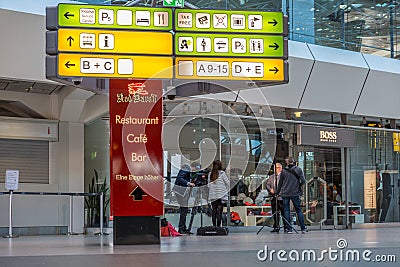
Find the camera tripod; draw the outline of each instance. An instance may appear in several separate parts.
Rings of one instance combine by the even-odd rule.
[[[273,198],[275,199],[275,203],[276,211],[270,216],[275,219],[273,220],[278,219],[278,221],[275,221],[275,225],[276,225],[278,230],[277,232],[279,235],[279,232],[282,227],[280,224],[280,218],[282,218],[284,224],[286,223],[289,227],[289,228],[298,234],[298,232],[292,225],[283,215],[280,210],[278,204],[278,196],[274,196],[276,195],[267,197],[268,198]],[[258,235],[264,228],[266,226],[272,228],[274,228],[266,224],[267,220],[264,220],[263,223],[262,227],[258,230],[256,234]]]
[[[204,186],[199,186],[201,187],[197,187],[197,190],[194,203],[191,211],[191,215],[189,224],[188,229],[189,232],[191,232],[191,230],[195,216],[197,215],[199,208],[200,210],[201,215],[200,220],[200,226],[203,227],[203,207],[202,203],[203,195],[203,190],[205,190]]]

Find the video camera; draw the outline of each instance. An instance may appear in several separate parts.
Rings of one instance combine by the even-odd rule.
[[[200,170],[192,173],[192,183],[193,183],[198,187],[205,185],[207,185],[208,181],[208,176],[210,171],[207,169],[203,169],[205,170]]]

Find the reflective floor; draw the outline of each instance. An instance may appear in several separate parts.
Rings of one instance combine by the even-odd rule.
[[[388,227],[365,229],[311,231],[306,234],[272,234],[266,227],[258,236],[256,227],[254,232],[240,233],[231,233],[227,236],[208,237],[200,236],[163,237],[160,245],[112,246],[112,235],[108,236],[79,235],[73,236],[27,236],[9,239],[5,238],[0,239],[0,266],[88,266],[192,266],[289,266],[378,266],[378,260],[385,259],[385,263],[379,263],[379,266],[398,266],[395,261],[400,261],[400,227]],[[266,248],[268,257],[264,253]]]

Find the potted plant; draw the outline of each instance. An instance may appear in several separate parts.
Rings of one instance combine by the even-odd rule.
[[[106,211],[110,201],[109,191],[109,187],[108,187],[106,178],[104,178],[103,182],[99,182],[99,176],[97,170],[94,169],[94,175],[89,186],[88,193],[99,193],[103,192],[104,197],[103,198],[103,224],[107,225],[106,215]],[[100,197],[97,195],[93,196],[89,196],[85,197],[85,209],[87,209],[87,227],[96,227],[100,226]]]

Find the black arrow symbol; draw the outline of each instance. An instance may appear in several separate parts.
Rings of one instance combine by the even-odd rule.
[[[274,18],[273,21],[269,21],[268,24],[273,24],[273,26],[276,26],[278,24],[278,20],[277,22]]]
[[[66,62],[65,66],[68,68],[75,66],[76,65],[72,63],[71,64],[69,60],[68,62]]]
[[[69,40],[69,46],[72,46],[72,41],[73,43],[74,39],[72,36],[69,36],[67,39],[68,42]]]
[[[147,194],[138,186],[137,185],[129,195],[130,196],[132,196],[134,201],[138,201],[143,200],[143,196],[147,196]]]
[[[68,17],[74,17],[74,14],[72,14],[67,11],[64,15],[65,18],[68,19],[70,18]]]
[[[272,68],[274,69],[270,69],[268,70],[274,72],[274,74],[278,73],[279,71],[280,70],[276,67]]]
[[[279,47],[280,46],[276,43],[273,44],[275,45],[270,45],[268,46],[275,49],[273,50],[277,50]]]

